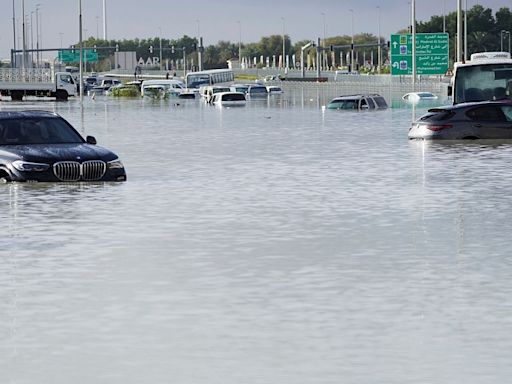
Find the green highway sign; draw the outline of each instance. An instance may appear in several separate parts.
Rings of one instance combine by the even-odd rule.
[[[80,52],[77,48],[77,50],[59,50],[58,55],[59,61],[64,62],[79,62],[80,58]],[[98,62],[98,53],[91,49],[83,49],[83,60],[86,62]]]
[[[416,73],[419,75],[439,75],[444,74],[448,71],[449,63],[449,35],[446,33],[420,33],[416,35]],[[391,75],[412,75],[412,34],[391,35],[390,47],[391,55]]]

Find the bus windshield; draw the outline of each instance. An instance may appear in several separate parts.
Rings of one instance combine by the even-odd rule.
[[[473,101],[496,100],[507,98],[512,99],[512,64],[484,64],[472,66],[464,66],[457,68],[456,74],[454,94],[454,104]]]

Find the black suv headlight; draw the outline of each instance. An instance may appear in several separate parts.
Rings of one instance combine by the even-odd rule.
[[[12,161],[12,165],[16,170],[24,172],[41,172],[45,171],[49,168],[49,164],[43,163],[39,163],[29,162],[21,160],[17,160],[13,162]]]
[[[107,163],[107,166],[109,170],[120,169],[124,169],[124,167],[121,161],[117,158],[117,159],[111,161]]]

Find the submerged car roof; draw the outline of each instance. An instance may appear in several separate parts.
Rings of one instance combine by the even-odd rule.
[[[59,117],[56,113],[48,111],[42,110],[26,110],[24,111],[0,111],[0,119],[21,119],[37,117]]]
[[[339,100],[354,99],[358,99],[370,97],[374,98],[375,97],[383,97],[379,94],[355,94],[353,95],[345,95],[339,96],[333,99],[334,100]]]

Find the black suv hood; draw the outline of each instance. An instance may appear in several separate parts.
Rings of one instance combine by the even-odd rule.
[[[61,161],[77,161],[81,162],[89,160],[102,160],[106,162],[114,160],[118,157],[108,149],[95,145],[84,143],[73,143],[71,144],[41,144],[19,145],[6,145],[0,146],[0,158],[8,158],[13,160],[17,158],[30,162],[39,162],[52,164]]]

